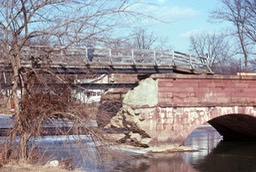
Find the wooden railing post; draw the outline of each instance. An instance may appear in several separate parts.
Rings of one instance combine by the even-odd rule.
[[[209,61],[207,60],[209,60],[208,56],[203,58],[206,58],[205,63],[206,67],[207,67],[209,72],[212,73],[214,73],[211,69],[209,65]]]
[[[112,66],[113,64],[112,55],[112,51],[109,47],[108,51],[109,49],[109,59]]]
[[[194,69],[194,67],[192,61],[192,55],[190,53],[189,58],[190,68],[193,69]]]
[[[154,58],[154,62],[157,67],[158,65],[156,58],[156,51],[154,49],[153,53],[154,57],[152,58]]]
[[[175,53],[173,49],[172,52],[172,58],[174,66],[176,66],[175,59]]]
[[[132,56],[133,65],[137,65],[136,64],[134,56],[134,49],[131,50]]]
[[[85,50],[86,52],[86,58],[87,64],[90,64],[90,61],[88,55],[88,48],[87,46]]]

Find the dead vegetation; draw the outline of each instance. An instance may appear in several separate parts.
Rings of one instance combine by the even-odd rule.
[[[86,149],[92,147],[85,144],[84,135],[88,141],[96,146],[100,143],[104,144],[104,140],[100,131],[91,125],[91,121],[96,119],[95,118],[97,111],[89,105],[86,105],[73,98],[73,94],[71,85],[66,83],[64,84],[60,84],[60,77],[62,81],[68,81],[68,79],[63,76],[59,76],[54,79],[52,75],[51,80],[36,74],[30,74],[26,81],[26,93],[19,102],[21,111],[19,115],[13,116],[13,127],[9,130],[5,141],[1,151],[1,164],[5,164],[13,160],[23,160],[22,162],[38,161],[43,157],[36,158],[35,151],[36,150],[37,154],[42,156],[44,149],[38,149],[38,146],[35,141],[39,138],[49,135],[53,136],[56,135],[64,136],[73,135],[62,142],[63,149],[66,149],[68,153],[72,152],[72,147],[76,146],[76,152],[79,148],[85,152],[79,152],[81,157],[85,160],[92,158]],[[101,158],[99,154],[94,157],[93,161],[97,161]],[[97,154],[98,149],[93,153]],[[99,150],[104,152],[104,149]]]
[[[90,126],[91,117],[96,117],[97,110],[74,99],[73,93],[75,77],[66,76],[50,69],[52,64],[57,62],[61,64],[58,69],[66,70],[61,67],[62,64],[72,64],[80,58],[84,61],[88,57],[83,48],[89,45],[101,45],[108,40],[103,38],[107,35],[111,35],[118,29],[124,27],[123,22],[118,22],[122,19],[129,18],[129,21],[140,18],[144,15],[138,11],[134,11],[134,6],[141,5],[140,1],[133,2],[120,0],[115,1],[109,0],[104,1],[92,0],[87,1],[77,0],[64,0],[58,1],[54,0],[40,1],[35,0],[27,1],[23,0],[17,1],[2,0],[0,4],[0,31],[2,34],[0,38],[0,47],[1,73],[6,74],[4,81],[5,89],[9,91],[9,102],[11,101],[13,106],[12,119],[13,123],[4,141],[4,145],[1,154],[1,158],[4,164],[14,159],[21,163],[27,162],[32,156],[31,151],[37,148],[37,139],[49,134],[64,135],[72,134],[75,138],[66,137],[65,144],[54,146],[66,151],[65,153],[80,155],[82,160],[99,161],[105,158],[109,151],[105,151],[105,147],[98,148],[99,143],[106,143],[100,132],[100,131]],[[75,54],[68,54],[70,48],[80,49],[83,53],[79,57]],[[64,52],[60,55],[52,54],[53,50],[56,52]],[[41,46],[48,49],[40,50]],[[85,140],[91,144],[84,144]]]

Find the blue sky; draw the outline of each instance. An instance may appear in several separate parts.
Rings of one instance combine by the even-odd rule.
[[[149,30],[154,32],[156,35],[168,37],[168,44],[171,45],[172,49],[179,51],[187,52],[189,48],[189,42],[188,38],[192,33],[201,32],[218,32],[226,27],[224,24],[215,23],[209,22],[209,12],[215,9],[220,5],[218,0],[147,0],[146,2],[157,4],[158,5],[145,7],[144,10],[151,15],[162,20],[167,22],[164,23],[153,21],[145,25]]]

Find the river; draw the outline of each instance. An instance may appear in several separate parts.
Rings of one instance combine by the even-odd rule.
[[[207,127],[203,127],[196,130],[192,132],[186,140],[185,145],[191,146],[199,151],[191,153],[186,153],[182,154],[184,161],[197,171],[202,172],[222,172],[220,171],[227,172],[249,172],[256,171],[256,142],[225,142],[221,140],[221,137],[215,129]]]
[[[175,153],[152,158],[139,158],[136,162],[136,166],[125,169],[121,171],[129,171],[162,172],[230,172],[251,172],[256,171],[256,146],[255,142],[226,142],[222,141],[222,138],[216,130],[210,126],[205,125],[195,130],[189,135],[184,144],[186,146],[192,147],[197,150],[193,152],[179,153]]]
[[[117,153],[114,157],[111,155],[107,156],[107,151],[101,155],[96,155],[92,152],[96,149],[92,146],[82,148],[79,145],[75,144],[73,151],[68,153],[68,156],[73,155],[73,161],[76,162],[74,166],[81,168],[85,171],[100,172],[106,172],[110,171],[117,172],[170,172],[227,172],[231,171],[234,172],[245,172],[256,171],[256,144],[253,142],[223,142],[221,137],[215,129],[208,125],[204,125],[193,131],[184,142],[184,146],[189,146],[198,151],[179,153],[157,154],[151,157],[139,155],[127,155],[127,153],[122,152]],[[52,149],[48,144],[43,143],[53,154],[63,158],[63,155],[67,154],[65,147],[60,140],[56,148],[56,143],[52,145]],[[85,160],[80,158],[82,154],[87,155]],[[98,161],[99,157],[103,158],[104,160],[100,162]],[[55,150],[55,153],[54,153],[50,150]]]
[[[58,136],[57,140],[49,136],[42,139],[38,140],[36,144],[45,151],[46,157],[50,156],[51,159],[61,159],[70,158],[76,168],[80,168],[84,171],[97,172],[132,172],[209,172],[245,172],[256,171],[256,146],[255,142],[223,142],[221,137],[216,130],[208,125],[204,125],[192,132],[185,141],[183,145],[191,147],[198,151],[180,153],[157,154],[149,157],[141,155],[127,154],[127,152],[117,152],[114,156],[108,153],[107,149],[99,154],[95,154],[96,150],[100,149],[104,150],[104,148],[99,147],[95,148],[94,144],[89,144],[92,140],[86,137],[78,139],[74,137],[70,137],[68,138],[73,144],[65,144],[67,139],[67,138]],[[77,140],[84,140],[84,142],[77,142]],[[84,159],[80,157],[85,157]]]

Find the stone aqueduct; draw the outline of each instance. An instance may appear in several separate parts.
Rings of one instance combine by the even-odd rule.
[[[151,144],[162,143],[170,143],[181,144],[191,132],[202,124],[209,123],[218,130],[225,140],[256,140],[256,86],[256,76],[229,76],[207,75],[190,75],[168,74],[156,74],[148,78],[141,81],[137,87],[127,93],[123,100],[123,105],[132,110],[135,116],[131,117],[138,127],[152,138]]]

